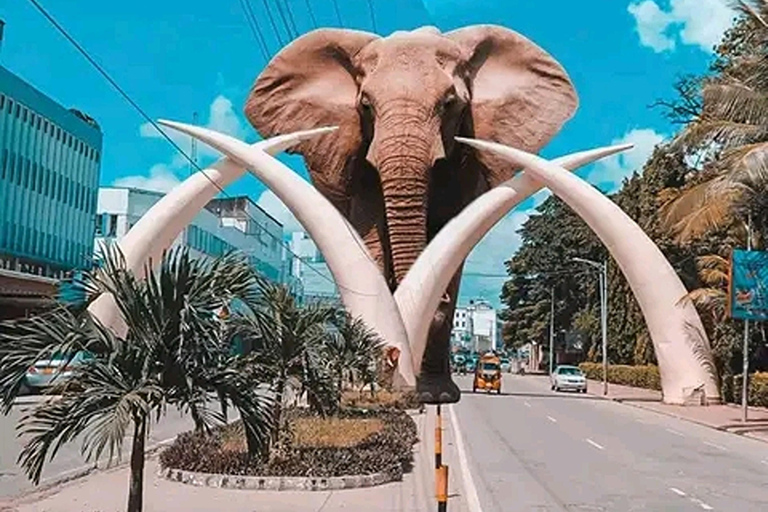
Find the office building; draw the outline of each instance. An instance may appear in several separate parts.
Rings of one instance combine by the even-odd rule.
[[[335,282],[328,266],[313,240],[304,232],[293,232],[289,242],[290,249],[293,254],[291,259],[292,263],[291,274],[301,281],[304,300],[319,300],[336,302],[340,300]]]
[[[194,255],[217,257],[231,251],[237,251],[247,256],[255,268],[265,277],[276,282],[281,280],[282,254],[282,225],[248,198],[242,197],[212,200],[178,236],[172,246],[187,245]],[[99,189],[95,232],[97,252],[104,241],[119,241],[150,208],[163,197],[162,193],[132,188],[103,187]]]
[[[481,300],[470,300],[468,305],[455,307],[451,339],[453,344],[478,353],[482,353],[492,350],[497,350],[501,348],[500,343],[501,338],[500,333],[501,324],[498,319],[497,312],[489,302]]]
[[[33,309],[58,290],[58,280],[72,271],[89,267],[93,250],[93,234],[102,147],[102,133],[95,120],[80,111],[63,107],[5,68],[0,65],[0,317],[14,317]]]

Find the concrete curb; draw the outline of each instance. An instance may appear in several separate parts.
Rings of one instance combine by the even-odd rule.
[[[264,491],[328,491],[371,487],[381,485],[398,480],[395,471],[381,472],[369,475],[355,475],[336,477],[289,477],[232,475],[201,473],[170,468],[161,468],[157,475],[168,480],[194,486],[202,487]]]

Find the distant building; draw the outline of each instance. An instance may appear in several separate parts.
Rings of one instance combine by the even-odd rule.
[[[462,347],[479,353],[500,349],[500,323],[495,309],[489,302],[470,300],[468,305],[455,307],[451,339],[453,345]]]
[[[292,258],[292,266],[291,271],[292,275],[301,281],[304,300],[322,300],[339,301],[338,291],[335,282],[326,262],[312,239],[304,232],[293,232],[289,244],[290,250],[296,257]]]
[[[281,281],[282,251],[282,225],[247,197],[212,200],[178,236],[172,246],[184,245],[190,248],[193,255],[218,257],[229,251],[237,251],[246,255],[257,270],[271,281],[277,282]],[[129,188],[104,187],[99,189],[96,219],[96,237],[97,247],[106,241],[120,241],[133,226],[164,194],[158,192]]]
[[[0,316],[13,317],[40,306],[47,296],[57,293],[58,280],[74,270],[88,268],[93,250],[93,235],[102,146],[102,131],[93,119],[79,111],[63,107],[0,65]]]

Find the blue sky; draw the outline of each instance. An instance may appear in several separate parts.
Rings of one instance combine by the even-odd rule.
[[[704,71],[712,58],[712,48],[735,17],[725,0],[554,0],[535,2],[528,0],[370,0],[378,32],[385,36],[393,31],[433,24],[444,30],[480,23],[502,24],[529,37],[555,56],[568,71],[579,93],[581,105],[577,115],[542,153],[547,157],[621,141],[637,143],[634,152],[582,170],[579,174],[605,190],[614,190],[625,176],[640,168],[655,144],[672,134],[672,128],[659,110],[648,108],[656,99],[672,97],[676,76]],[[250,85],[266,62],[246,21],[239,0],[184,0],[109,2],[101,0],[39,0],[43,5],[92,55],[151,117],[191,122],[195,111],[200,123],[252,141],[256,137],[240,112]],[[101,180],[104,185],[119,184],[167,190],[190,173],[188,167],[174,151],[55,29],[25,0],[0,3],[0,17],[7,22],[0,63],[65,105],[80,108],[98,120],[105,134]],[[516,230],[546,194],[539,194],[508,215],[477,247],[466,265],[461,298],[483,297],[496,303],[503,278],[476,274],[504,274],[503,263],[520,244]],[[228,194],[248,194],[285,223],[290,230],[299,228],[284,208],[257,180],[248,176],[228,189]],[[262,0],[249,0],[273,55],[289,39],[273,0],[268,1],[280,37],[278,41]],[[368,0],[336,0],[344,27],[373,31]],[[314,28],[304,0],[280,0],[282,7],[287,4],[300,33]],[[332,0],[309,0],[319,26],[339,26]],[[203,164],[217,156],[205,147],[197,148]],[[305,175],[300,159],[291,157],[286,160]],[[180,146],[189,148],[188,140],[179,139]]]

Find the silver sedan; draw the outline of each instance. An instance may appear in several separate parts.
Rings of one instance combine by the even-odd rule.
[[[587,393],[587,381],[585,375],[578,367],[565,365],[559,365],[550,376],[551,388],[553,391],[568,390],[573,390],[584,393]]]

